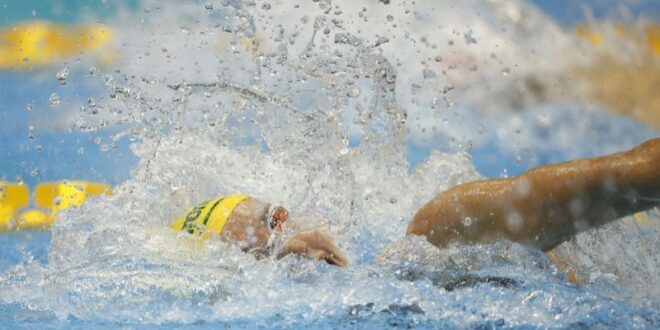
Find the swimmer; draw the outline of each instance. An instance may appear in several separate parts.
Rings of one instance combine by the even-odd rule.
[[[425,236],[430,243],[442,248],[451,241],[484,242],[505,239],[548,251],[580,232],[599,226],[624,216],[660,205],[660,138],[647,142],[631,150],[601,157],[538,167],[516,177],[472,182],[456,186],[439,194],[418,211],[407,228],[407,234]],[[258,257],[272,254],[276,240],[288,218],[288,212],[283,206],[277,206],[243,195],[233,195],[216,199],[197,206],[173,223],[173,229],[203,236],[216,235],[229,242],[238,242],[245,251],[254,253]],[[278,259],[290,254],[304,255],[336,265],[347,266],[347,261],[328,235],[316,229],[291,236],[276,254]]]
[[[329,235],[319,230],[304,231],[294,235],[287,240],[278,251],[274,251],[284,226],[289,218],[289,213],[287,209],[281,206],[276,206],[246,195],[230,195],[219,197],[210,201],[200,204],[184,214],[172,224],[172,228],[177,231],[183,231],[205,238],[216,236],[225,241],[239,245],[243,251],[251,253],[260,258],[274,254],[279,259],[290,254],[302,255],[342,267],[347,266],[347,260],[342,254]]]
[[[425,236],[429,242],[439,247],[444,246],[451,241],[476,242],[487,242],[499,239],[505,239],[548,251],[577,234],[591,228],[597,227],[622,217],[660,205],[660,138],[656,138],[627,151],[600,157],[537,167],[517,177],[472,182],[456,186],[439,194],[420,209],[407,227],[407,234]]]

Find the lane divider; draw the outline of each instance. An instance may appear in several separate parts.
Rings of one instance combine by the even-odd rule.
[[[17,210],[27,207],[29,204],[29,190],[26,185],[18,184],[13,184],[0,181],[0,231],[4,231],[10,221],[14,219]]]
[[[35,187],[34,196],[34,208],[25,210],[30,204],[30,197],[28,185],[3,182],[0,181],[0,232],[5,232],[21,230],[44,229],[50,228],[52,222],[56,221],[58,212],[73,207],[81,207],[90,196],[112,195],[112,189],[108,184],[83,181],[69,181],[41,183]]]
[[[59,61],[86,53],[93,53],[101,63],[111,63],[114,55],[107,49],[113,39],[114,33],[109,27],[101,24],[92,24],[72,26],[63,25],[42,21],[32,21],[10,26],[0,30],[0,69],[9,69],[22,70],[54,64]]]
[[[605,23],[586,25],[588,24],[579,24],[575,26],[575,32],[578,37],[595,47],[601,47],[611,42],[624,41],[631,42],[645,49],[650,53],[656,56],[660,56],[660,24],[648,23],[641,27],[634,27],[630,28],[620,23],[613,23],[603,22]]]

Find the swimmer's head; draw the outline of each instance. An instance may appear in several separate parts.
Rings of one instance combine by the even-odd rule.
[[[282,225],[288,220],[289,214],[288,210],[281,206],[270,206],[268,213],[268,224],[271,230],[280,231],[282,230]]]

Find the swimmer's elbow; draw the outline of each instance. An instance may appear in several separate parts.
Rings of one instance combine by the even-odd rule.
[[[413,230],[412,228],[411,230],[411,225],[409,224],[406,230],[405,235],[407,236],[412,235],[416,235],[414,231]]]
[[[414,218],[408,225],[406,231],[406,235],[418,235],[417,231],[416,233],[416,228],[414,225]]]
[[[415,216],[411,222],[409,224],[406,231],[406,235],[415,235],[424,236],[426,235],[428,231],[426,228],[428,226],[423,219],[417,216]]]

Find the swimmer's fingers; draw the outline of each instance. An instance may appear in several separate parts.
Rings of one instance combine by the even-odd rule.
[[[325,252],[324,256],[324,260],[329,264],[336,265],[342,267],[346,267],[348,263],[347,259],[343,255],[340,251],[340,249],[336,246],[332,240],[329,239],[324,241],[323,248]]]
[[[277,258],[280,259],[290,254],[306,255],[316,260],[327,262],[329,264],[345,267],[348,263],[346,259],[328,236],[317,231],[312,231],[299,234],[289,239],[281,250],[277,254]]]
[[[334,265],[341,267],[346,267],[347,263],[346,259],[338,252],[331,252],[326,249],[308,248],[307,255],[319,261],[323,261],[329,264]]]
[[[348,263],[346,259],[343,255],[339,254],[330,253],[329,255],[328,253],[324,259],[328,264],[335,265],[341,267],[346,267]]]
[[[339,249],[327,235],[322,235],[316,237],[312,242],[308,242],[307,250],[307,254],[315,258],[315,259],[324,261],[329,264],[336,265],[341,267],[345,267],[348,263],[346,258],[342,254]]]

